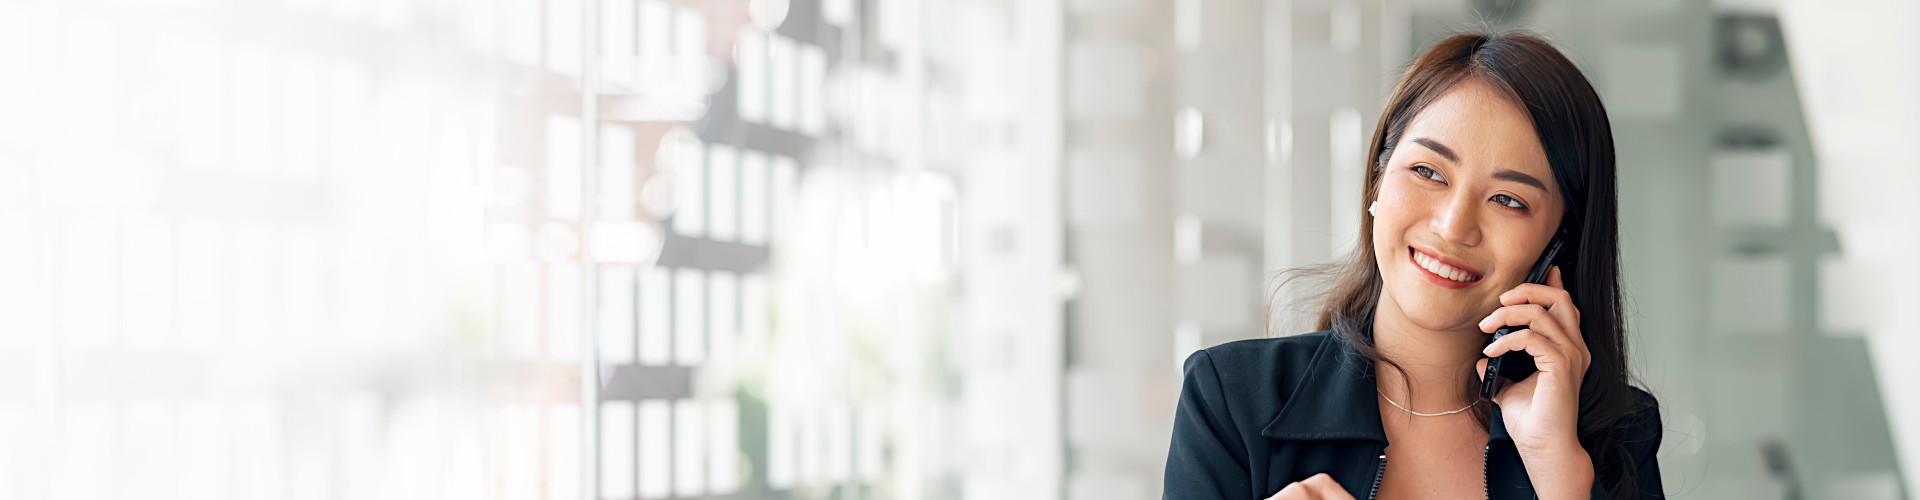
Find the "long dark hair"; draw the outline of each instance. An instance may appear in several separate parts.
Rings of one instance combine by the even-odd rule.
[[[1614,148],[1609,121],[1601,100],[1581,71],[1546,40],[1521,32],[1495,34],[1458,34],[1436,43],[1411,64],[1386,103],[1371,141],[1361,207],[1371,205],[1392,149],[1416,114],[1464,81],[1486,82],[1528,113],[1567,207],[1560,227],[1567,229],[1565,244],[1556,261],[1573,302],[1580,313],[1580,328],[1593,360],[1580,388],[1578,438],[1595,463],[1597,480],[1616,498],[1637,498],[1633,465],[1615,430],[1634,407],[1625,356],[1626,346],[1622,308]],[[1382,280],[1372,244],[1373,218],[1362,210],[1359,239],[1350,256],[1307,273],[1323,276],[1329,285],[1317,312],[1316,329],[1326,330],[1370,359],[1391,363],[1373,346],[1371,322],[1381,293]],[[1484,425],[1489,417],[1486,404],[1473,411]],[[1470,398],[1477,398],[1478,379],[1467,387]]]

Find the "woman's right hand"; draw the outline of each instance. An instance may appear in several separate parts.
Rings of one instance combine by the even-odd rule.
[[[1320,473],[1301,481],[1290,484],[1267,500],[1355,500],[1352,496],[1332,478],[1328,474]]]

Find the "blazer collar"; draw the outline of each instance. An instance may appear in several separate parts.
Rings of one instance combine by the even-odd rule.
[[[1307,365],[1305,372],[1272,422],[1262,430],[1262,435],[1281,440],[1313,440],[1360,439],[1386,443],[1376,397],[1373,362],[1330,333],[1323,338]]]
[[[1386,444],[1376,392],[1373,361],[1362,355],[1345,342],[1328,333],[1322,340],[1307,365],[1306,373],[1300,378],[1276,416],[1261,432],[1262,436],[1285,440],[1325,440],[1348,439],[1369,440]],[[1512,440],[1505,429],[1499,408],[1495,405],[1490,408],[1489,440]]]

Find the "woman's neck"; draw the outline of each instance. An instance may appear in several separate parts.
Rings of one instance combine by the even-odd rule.
[[[1473,370],[1488,339],[1487,334],[1471,327],[1460,330],[1431,330],[1413,324],[1387,294],[1383,294],[1373,316],[1373,344],[1382,356],[1394,363],[1375,362],[1377,384],[1380,390],[1393,400],[1416,411],[1428,412],[1450,410],[1471,403],[1465,391],[1473,379]]]

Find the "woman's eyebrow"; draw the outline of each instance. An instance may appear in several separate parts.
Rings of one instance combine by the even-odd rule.
[[[1510,181],[1528,185],[1536,188],[1543,192],[1548,192],[1546,184],[1537,178],[1522,172],[1511,170],[1501,170],[1494,173],[1493,178]],[[1449,147],[1435,140],[1425,137],[1416,137],[1410,141],[1421,145],[1439,154],[1451,162],[1458,163],[1458,157]]]
[[[1418,137],[1411,140],[1411,141],[1431,149],[1445,158],[1450,162],[1458,163],[1458,156],[1448,147],[1432,139],[1424,137]]]
[[[1493,174],[1493,178],[1516,182],[1534,187],[1544,192],[1548,191],[1544,183],[1538,179],[1528,174],[1522,172],[1510,170],[1500,170]]]

